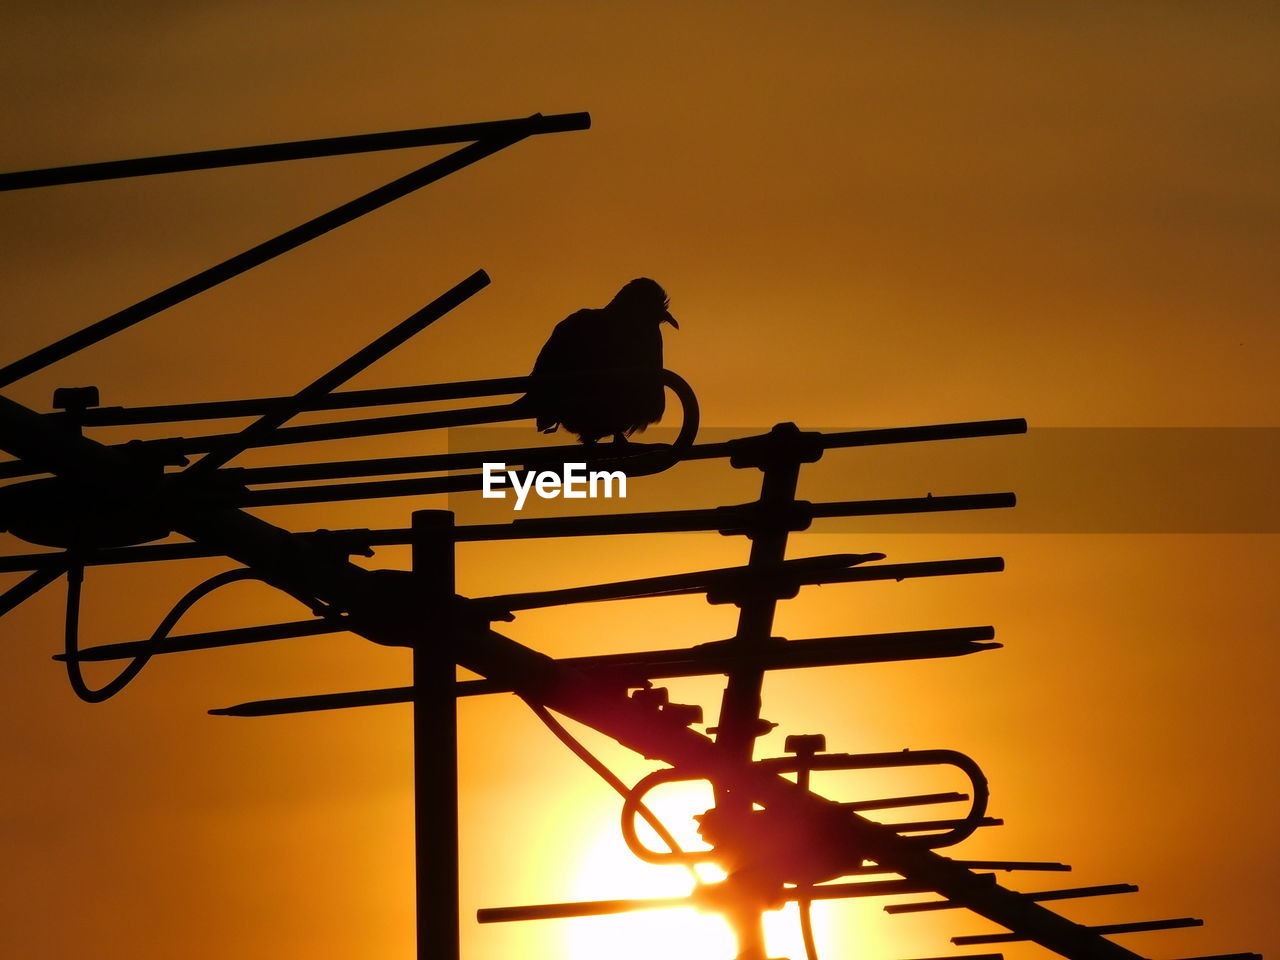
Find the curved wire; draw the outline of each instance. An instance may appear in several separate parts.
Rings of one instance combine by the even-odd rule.
[[[526,703],[534,714],[564,745],[625,799],[632,793],[631,789],[584,745],[579,741],[540,704],[524,699]],[[648,807],[640,802],[636,810],[674,854],[682,855],[683,851],[678,842],[661,821]],[[685,863],[686,868],[697,884],[701,885],[702,881],[692,863]]]
[[[810,770],[858,770],[921,766],[948,765],[956,768],[970,779],[972,801],[970,810],[956,825],[940,832],[902,838],[911,843],[917,843],[930,849],[957,844],[970,837],[981,826],[986,814],[990,796],[989,784],[982,770],[972,758],[956,750],[944,749],[926,749],[860,754],[822,754],[803,758],[792,756],[770,758],[756,761],[759,767],[774,773],[803,773],[806,767]]]
[[[818,960],[818,954],[812,926],[812,898],[797,896],[797,905],[800,930],[807,960]],[[810,788],[810,769],[807,765],[797,771],[797,785],[807,790]]]
[[[670,389],[681,405],[681,424],[676,437],[666,449],[645,449],[629,453],[624,446],[621,451],[611,452],[606,460],[594,463],[593,466],[618,466],[624,468],[629,476],[642,476],[660,473],[678,464],[697,439],[700,426],[700,409],[696,395],[688,382],[671,370],[662,369],[661,380],[665,388]]]
[[[69,568],[64,639],[65,660],[69,683],[77,696],[85,702],[99,703],[111,698],[125,688],[147,664],[152,655],[154,644],[165,638],[184,614],[200,599],[224,585],[241,580],[259,579],[257,575],[245,568],[224,571],[198,584],[179,599],[154,630],[145,649],[132,659],[115,677],[100,688],[91,688],[84,678],[79,657],[79,626],[84,564],[78,563]]]
[[[700,425],[700,409],[696,396],[690,384],[677,374],[672,371],[664,369],[662,375],[664,385],[672,390],[682,406],[682,424],[677,436],[671,446],[673,451],[684,452],[692,445],[696,438]]]
[[[635,828],[634,820],[637,814],[643,815],[643,797],[653,789],[665,783],[679,782],[702,778],[686,776],[673,768],[664,768],[652,772],[643,777],[625,793],[621,817],[621,830],[624,841],[633,855],[645,862],[660,865],[674,863],[692,864],[710,859],[714,851],[685,851],[674,847],[670,853],[661,853],[650,848],[641,842]]]
[[[803,899],[797,901],[799,912],[799,924],[807,960],[818,960],[818,956],[813,932],[811,914],[812,900]]]

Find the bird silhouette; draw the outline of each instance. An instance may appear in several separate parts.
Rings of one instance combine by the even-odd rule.
[[[661,419],[666,404],[662,380],[663,346],[660,324],[666,322],[678,329],[679,325],[668,310],[669,300],[663,288],[652,279],[638,278],[627,282],[604,308],[579,310],[558,323],[537,357],[531,376],[532,383],[525,399],[541,432],[550,433],[562,427],[588,445],[610,435],[617,443]]]

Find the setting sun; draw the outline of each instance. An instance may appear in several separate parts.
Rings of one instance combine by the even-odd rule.
[[[734,938],[721,917],[690,908],[657,910],[559,921],[565,925],[564,942],[568,960],[653,960],[656,956],[670,960],[729,960],[734,954]],[[645,864],[631,856],[618,839],[616,825],[602,833],[577,868],[573,893],[582,899],[670,897],[688,894],[692,888],[691,876],[679,867],[662,867]]]
[[[555,921],[564,925],[563,941],[567,960],[733,960],[736,942],[726,922],[717,914],[689,907]],[[573,897],[579,900],[667,898],[688,895],[694,887],[692,875],[683,867],[650,865],[632,856],[621,841],[616,819],[597,824],[595,838],[574,868]],[[711,800],[705,784],[677,784],[653,791],[650,805],[686,849],[699,849],[690,815],[704,810]],[[805,954],[795,904],[765,914],[765,929],[771,956],[802,960]],[[828,937],[828,904],[820,902],[812,907],[815,941],[822,956]],[[706,863],[697,865],[698,876],[707,884],[723,880],[725,874],[717,867]],[[659,846],[647,826],[639,829],[644,842]]]

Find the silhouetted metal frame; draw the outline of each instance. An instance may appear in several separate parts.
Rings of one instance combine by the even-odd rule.
[[[999,648],[1000,644],[984,642],[993,639],[994,630],[989,626],[790,640],[779,638],[766,649],[729,654],[726,641],[714,641],[687,648],[658,649],[632,654],[606,654],[564,659],[564,663],[619,683],[637,687],[647,680],[719,674],[736,667],[754,667],[771,670],[957,656]],[[101,662],[132,658],[144,654],[152,656],[344,632],[349,629],[343,617],[330,617],[166,637],[163,641],[143,640],[107,644],[80,649],[76,655],[84,662]],[[483,679],[458,682],[458,696],[513,692]],[[336,694],[323,697],[353,696],[357,694]]]
[[[847,849],[851,861],[869,860],[968,908],[1073,960],[1134,960],[1138,955],[969,870],[961,864],[903,840],[898,834],[776,775],[728,761],[713,742],[684,726],[674,726],[655,709],[596,684],[585,676],[484,626],[465,626],[454,635],[460,665],[507,685],[523,696],[592,727],[636,751],[721,785],[764,807],[816,823],[835,849]],[[404,623],[397,629],[385,619],[388,607],[432,616],[439,613],[419,605],[414,586],[403,578],[381,577],[331,553],[322,553],[304,539],[235,508],[192,509],[178,524],[179,533],[253,569],[262,579],[307,604],[320,604],[348,618],[354,632],[378,643],[402,644]],[[128,486],[132,465],[120,454],[84,437],[60,433],[40,415],[0,396],[0,446],[16,456],[33,458],[75,481]],[[415,642],[438,640],[425,631]]]
[[[493,524],[463,524],[455,527],[456,542],[466,542],[709,531],[734,533],[751,521],[754,503],[713,508],[567,517],[532,518]],[[797,500],[792,504],[793,530],[808,529],[813,520],[819,519],[1011,508],[1017,503],[1013,493],[984,494],[815,503]],[[412,541],[410,528],[389,528],[380,530],[360,529],[306,531],[295,534],[312,540],[319,546],[342,550],[349,554],[368,552],[377,547],[409,545]],[[106,548],[82,559],[88,565],[106,565],[204,558],[216,555],[211,550],[189,542]],[[59,553],[45,552],[0,557],[0,573],[37,570],[58,559]]]
[[[429,642],[407,635],[412,651],[413,697],[413,752],[417,945],[419,957],[458,960],[460,951],[457,735],[458,728],[455,687],[455,554],[452,512],[423,510],[413,514],[412,574],[417,586],[418,603],[432,608],[438,637]]]
[[[264,406],[259,421],[242,431],[189,438],[175,437],[128,442],[117,445],[135,455],[174,464],[193,454],[207,454],[190,472],[220,476],[230,484],[275,483],[283,481],[457,470],[482,465],[475,454],[445,454],[340,462],[212,470],[213,466],[230,459],[226,451],[237,453],[254,448],[280,446],[532,419],[531,410],[521,401],[461,409],[429,411],[324,423],[281,426],[290,416],[306,410],[326,409],[320,402],[328,393],[314,385],[293,398],[274,398]],[[696,440],[700,417],[696,396],[685,380],[670,370],[662,371],[663,382],[675,395],[681,407],[681,424],[672,444],[599,445],[593,449],[562,445],[487,452],[488,457],[507,457],[504,463],[526,467],[560,465],[568,458],[602,469],[620,469],[632,477],[660,472],[677,463]],[[246,491],[234,503],[243,506],[264,506],[431,494],[482,489],[483,475],[468,475]],[[442,315],[488,280],[481,270],[402,323],[407,325],[430,310]],[[45,472],[39,464],[18,460],[0,465],[0,480],[34,475]],[[60,423],[77,423],[82,411],[47,415]],[[360,357],[358,353],[331,372],[331,376]]]
[[[537,114],[480,131],[479,139],[416,170],[208,268],[118,312],[0,368],[0,388],[7,385],[98,342],[347,223],[533,135],[588,128],[590,120],[586,113],[547,117]],[[62,182],[74,182],[76,178],[56,180],[52,171],[34,171],[27,174],[11,174],[0,181],[10,189]],[[117,175],[140,175],[161,170],[147,170],[143,161],[123,161],[113,169],[133,171]],[[273,158],[269,148],[260,148],[259,159],[244,162],[262,162],[268,159],[291,159],[287,150],[278,149]],[[97,165],[96,172],[80,168],[81,180],[102,179],[103,165]],[[349,152],[358,144],[329,144],[330,153]],[[183,168],[170,165],[170,169],[199,169],[199,165]],[[205,168],[226,163],[204,163]]]
[[[1185,920],[1119,925],[1092,931],[1072,923],[936,854],[906,842],[896,833],[779,777],[763,776],[755,765],[741,762],[758,732],[758,668],[731,668],[718,744],[682,726],[674,726],[651,707],[611,691],[486,627],[452,615],[457,606],[429,587],[452,579],[452,540],[424,537],[415,542],[419,571],[406,578],[379,576],[236,508],[207,504],[178,506],[176,530],[196,543],[207,544],[307,605],[343,616],[355,632],[378,643],[412,646],[415,652],[414,704],[454,707],[453,684],[441,682],[439,669],[424,680],[416,667],[429,642],[410,625],[416,613],[446,614],[443,644],[466,667],[510,685],[521,696],[591,725],[634,749],[715,783],[719,803],[760,805],[817,823],[838,846],[848,845],[851,870],[866,858],[1010,928],[1010,935],[984,935],[986,940],[1028,937],[1069,957],[1123,958],[1136,956],[1097,934],[1192,923]],[[261,244],[0,369],[2,387],[378,207],[529,136],[552,129],[582,129],[587,120],[534,116],[497,132],[487,128],[471,145]],[[125,493],[139,478],[135,462],[81,436],[60,433],[33,411],[0,397],[0,446],[21,458],[31,458],[51,472],[85,486]],[[0,179],[0,190],[389,147],[395,135],[385,135],[383,142],[288,144],[31,172]],[[772,471],[766,466],[762,502],[794,500],[794,470],[805,458],[781,457],[760,438],[761,449],[742,447],[730,453],[736,465],[756,465],[759,454],[772,458]],[[776,597],[742,598],[738,640],[767,641]],[[753,530],[752,558],[773,566],[782,562],[789,526],[775,522]],[[37,570],[0,600],[1,608],[14,596],[30,594],[68,564]],[[763,938],[744,926],[748,960],[763,956]],[[442,574],[441,557],[447,548],[449,577]],[[983,943],[984,936],[956,939]],[[430,653],[438,666],[440,646]]]
[[[335,137],[182,153],[151,157],[46,168],[0,174],[0,191],[8,191],[237,166],[461,143],[512,135],[527,136],[531,118],[521,118],[430,127],[378,133]],[[535,115],[540,121],[538,134],[588,129],[591,119],[586,112],[547,116]]]
[[[246,450],[266,444],[277,435],[288,420],[307,409],[316,400],[322,398],[419,333],[489,284],[491,280],[485,271],[478,270],[341,362],[301,390],[293,397],[276,405],[238,433],[226,436],[222,441],[211,445],[205,456],[184,471],[189,476],[207,476]]]
[[[771,432],[774,442],[729,458],[734,467],[760,468],[762,475],[757,518],[743,530],[751,543],[747,568],[757,570],[775,568],[784,563],[791,526],[789,512],[795,499],[801,463],[814,461],[822,455],[822,449],[796,442],[800,432],[792,425],[780,425]],[[756,739],[773,729],[760,715],[764,670],[752,664],[728,669],[715,735],[716,746],[728,763],[751,766]],[[730,653],[748,654],[771,644],[777,601],[788,594],[785,590],[770,590],[762,583],[759,589],[744,591],[735,599],[740,611],[736,633],[728,642]],[[752,897],[748,881],[727,908],[727,917],[738,941],[738,960],[767,960],[762,914],[769,905]],[[730,818],[747,819],[753,810],[752,798],[727,783],[714,783],[715,811]],[[733,889],[739,886],[739,876],[731,870],[725,882]]]

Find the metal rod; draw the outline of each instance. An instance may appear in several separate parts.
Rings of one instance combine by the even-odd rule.
[[[683,896],[569,902],[479,909],[476,914],[478,923],[491,923],[551,919],[561,919],[618,914],[626,912],[682,908],[709,909],[714,903],[714,885],[699,893]],[[920,892],[920,885],[904,880],[888,880],[853,883],[832,884],[784,889],[783,900],[794,901],[802,897],[815,900],[891,896]]]
[[[34,571],[0,595],[0,618],[37,593],[67,571],[69,565],[65,561],[52,563]]]
[[[253,701],[226,708],[211,709],[209,713],[216,715],[257,717],[340,709],[408,703],[412,697],[410,687],[401,687]],[[729,662],[681,668],[644,667],[634,670],[633,678],[655,679],[722,674],[729,668]],[[511,692],[510,686],[497,681],[484,679],[459,681],[456,693],[459,697]],[[948,653],[931,653],[921,658],[964,655],[998,648],[999,644],[958,646]],[[876,801],[874,805],[845,804],[850,810],[870,810],[892,805]],[[810,664],[779,663],[766,669],[786,669]],[[884,660],[846,661],[841,663],[872,662],[887,662],[890,658]],[[614,680],[611,670],[604,680]],[[903,655],[892,660],[910,659]],[[943,801],[929,799],[918,803]]]
[[[1205,925],[1203,919],[1197,918],[1186,917],[1171,919],[1111,924],[1090,926],[1089,929],[1101,935],[1109,935],[1134,932],[1140,932],[1197,927]]]
[[[488,460],[502,460],[509,464],[529,465],[546,462],[563,463],[568,452],[575,452],[588,463],[601,464],[619,459],[615,452],[597,456],[577,445],[561,445],[455,454],[438,454],[301,464],[227,469],[228,475],[242,483],[275,483],[293,481],[457,470],[479,466]],[[310,426],[325,426],[335,428],[323,435],[304,435],[293,443],[364,436],[365,424],[373,435],[464,425],[456,414],[471,414],[474,420],[476,411],[507,411],[512,405],[502,404],[457,411],[438,411],[389,417],[348,420]],[[136,441],[136,445],[144,449],[149,447],[173,454],[204,453],[203,445],[235,434],[219,434],[192,438],[178,437]],[[41,472],[40,468],[23,461],[0,462],[0,479],[27,476]],[[667,444],[629,443],[627,451],[670,450]],[[50,420],[57,420],[63,414],[45,414]],[[456,415],[442,421],[441,414]],[[481,417],[474,422],[494,422]]]
[[[736,578],[755,587],[773,586],[781,590],[816,585],[958,575],[1002,571],[1002,558],[989,557],[957,560],[875,565],[853,569],[824,568],[790,560],[771,571],[748,567],[731,568],[556,590],[478,598],[470,602],[496,612],[508,612],[579,603],[699,594],[729,586]]]
[[[262,717],[358,707],[411,703],[414,695],[412,687],[396,687],[347,693],[319,695],[252,701],[223,708],[214,708],[207,711],[212,716]]]
[[[1203,926],[1203,920],[1196,918],[1178,918],[1174,919],[1089,926],[1086,929],[1100,936],[1105,936],[1124,933],[1141,932]],[[973,945],[993,943],[1014,942],[1029,939],[1026,935],[1018,932],[972,935],[952,937],[951,942],[956,945]]]
[[[694,908],[696,904],[693,898],[685,895],[659,898],[622,899],[558,903],[478,909],[476,913],[477,922],[482,924],[549,919],[561,919],[611,915],[637,911],[683,908]]]
[[[807,438],[819,449],[825,450],[853,447],[987,437],[1021,434],[1027,432],[1027,421],[1022,418],[1005,419],[905,427],[883,428],[827,433],[803,432],[801,436]],[[765,434],[759,436],[695,445],[684,459],[704,459],[748,454],[769,435]]]
[[[703,592],[749,575],[762,586],[766,581],[778,583],[783,589],[792,582],[800,583],[811,579],[843,576],[846,567],[870,559],[881,559],[883,554],[840,554],[781,561],[766,568],[761,564],[724,568],[560,589],[475,598],[469,602],[478,609],[507,612],[586,602],[594,602]],[[869,579],[895,579],[912,574],[904,568],[918,565],[900,564],[879,568],[891,571],[884,576]]]
[[[151,157],[73,165],[0,174],[0,191],[5,191],[235,166],[344,155],[465,142],[521,131],[521,136],[589,129],[591,117],[586,112],[432,127],[182,153]]]
[[[146,640],[106,644],[79,650],[76,657],[78,661],[94,662],[133,658],[142,655],[152,656],[209,649],[344,632],[352,629],[340,618],[306,620],[173,636],[158,642]],[[52,659],[61,661],[66,659],[65,654],[55,654]]]
[[[284,427],[256,440],[251,446],[255,448],[384,435],[524,419],[532,415],[512,403],[465,409],[432,411],[391,416]],[[238,436],[237,432],[190,438],[183,438],[171,444],[172,449],[187,454],[207,452]]]
[[[768,670],[826,666],[963,655],[999,648],[1000,644],[974,642],[994,635],[990,626],[888,634],[780,641],[763,652],[730,657],[719,651],[699,647],[653,651],[645,653],[600,655],[561,659],[555,662],[614,683],[637,685],[651,679],[713,675],[726,672],[739,662]],[[216,715],[261,716],[410,702],[411,688],[403,687],[257,701],[209,711]],[[873,810],[965,800],[967,794],[941,793],[852,803],[845,805],[852,810]],[[454,689],[457,697],[512,692],[510,687],[490,679],[459,680]],[[113,657],[135,655],[146,640],[116,645]],[[81,653],[81,660],[109,659],[89,654],[108,648],[95,647]],[[890,644],[905,647],[902,651],[886,650]],[[196,644],[202,635],[192,635],[188,642]],[[318,621],[299,622],[299,628]]]
[[[1022,895],[1035,902],[1083,898],[1137,892],[1138,886],[1131,884],[1112,884],[1025,893]],[[884,911],[891,914],[925,912],[953,909],[962,909],[964,905],[945,900],[885,905]]]
[[[946,830],[952,829],[968,821],[961,819],[939,819],[937,820],[886,824],[901,833],[909,833],[925,831]],[[976,822],[976,826],[982,827],[1003,826],[1004,822],[1001,818],[983,817]]]
[[[812,923],[812,906],[814,898],[806,892],[815,885],[797,883],[795,897],[800,931],[806,960],[818,960],[818,951]],[[786,741],[786,749],[795,756],[800,763],[797,773],[797,784],[807,790],[811,788],[811,776],[812,770],[809,762],[816,753],[826,747],[825,737],[819,736],[799,737],[799,742],[790,740]]]
[[[453,517],[450,511],[424,510],[413,513],[413,574],[425,606],[438,610],[433,636],[413,629],[413,736],[417,946],[419,960],[458,960],[459,948],[457,716],[455,693],[455,661],[452,614],[455,587]]]
[[[606,535],[732,529],[735,512],[742,513],[746,505],[738,507],[564,518],[534,518],[503,524],[460,526],[460,535],[469,540]],[[821,519],[1010,508],[1017,504],[1012,493],[987,494],[905,498],[813,504],[797,501],[795,515]],[[461,489],[446,481],[467,480],[465,489],[480,489],[480,475],[472,477],[427,478],[253,491],[250,495],[256,505],[262,505],[423,495]],[[247,484],[328,478],[339,471],[324,463],[281,467],[245,468],[245,475],[234,477],[238,482]],[[354,468],[366,476],[396,472],[419,472],[414,461],[445,460],[430,455],[421,457],[388,458],[387,462]],[[502,451],[484,455],[513,469],[516,464],[529,468],[537,463],[502,459]],[[429,466],[431,470],[460,469],[475,457],[450,457],[457,465]],[[544,455],[536,459],[559,464],[578,452],[561,450],[554,461]],[[596,468],[601,465],[586,457],[579,461]],[[332,495],[341,490],[341,499]]]
[[[605,678],[616,678],[623,682],[710,675],[745,666],[773,670],[883,662],[920,650],[929,659],[939,650],[973,652],[999,647],[985,642],[994,637],[994,629],[988,626],[822,638],[806,638],[787,641],[777,637],[757,650],[742,651],[721,640],[688,648],[676,648],[633,653],[596,655],[562,659],[561,664]],[[468,680],[459,683],[459,694],[505,692],[490,680]]]
[[[822,441],[824,449],[834,449],[895,443],[963,439],[1023,434],[1027,432],[1027,421],[1021,417],[1001,420],[977,421],[937,426],[929,426],[850,431],[826,435]]]
[[[999,420],[809,435],[818,448],[858,446],[920,442],[1026,433],[1026,420]],[[392,471],[379,469],[382,462],[394,467],[399,462],[398,470],[419,472],[457,470],[480,466],[485,461],[505,455],[507,462],[529,466],[537,462],[547,462],[569,450],[580,448],[563,445],[555,447],[539,447],[510,450],[424,456],[411,467],[400,458],[364,461],[342,461],[337,464],[352,471],[340,476],[380,475]],[[316,435],[313,439],[335,439],[366,435],[358,425],[368,423],[371,434],[401,432],[519,418],[512,416],[456,422],[438,420],[439,413],[451,413],[455,410],[435,413],[407,415],[398,418],[377,418],[307,426],[328,426],[344,432]],[[680,460],[699,460],[733,457],[759,443],[764,434],[715,443],[695,444],[680,452]],[[206,452],[199,444],[215,438],[177,438],[142,442],[146,444],[165,444],[176,452],[193,453]],[[38,471],[27,464],[0,464],[0,478],[28,475]],[[629,443],[626,449],[631,453],[671,449],[667,444]],[[263,467],[256,482],[276,482],[267,471],[293,469],[285,467]],[[476,408],[480,411],[502,411],[510,405]],[[593,461],[584,448],[579,459]],[[299,475],[285,479],[324,479]],[[438,418],[424,421],[417,419],[425,416]]]
[[[456,453],[416,455],[355,460],[240,468],[236,475],[237,482],[248,485],[394,475],[404,473],[441,472],[479,468],[486,462],[502,462],[510,469],[547,464],[561,464],[566,461],[584,462],[592,466],[600,466],[620,459],[603,444],[593,449],[576,444],[559,444],[551,446]],[[663,444],[629,443],[628,450],[670,449]]]
[[[217,264],[5,366],[0,369],[1,388],[103,340],[169,308],[387,204],[499,151],[528,135],[534,128],[525,125],[502,137],[471,144]]]
[[[1003,559],[998,557],[979,558],[943,561],[931,561],[897,564],[885,564],[824,574],[820,582],[814,577],[801,581],[800,585],[820,585],[834,583],[849,583],[889,579],[900,580],[910,578],[959,575],[964,574],[1002,572],[1004,568]]]
[[[459,543],[578,536],[607,536],[734,529],[738,533],[744,521],[743,513],[750,505],[719,508],[518,520],[508,523],[458,525],[454,531]],[[1014,494],[989,494],[810,504],[798,502],[799,509],[821,517],[880,515],[935,511],[1003,508],[1014,506]],[[206,548],[188,544],[155,544],[99,550],[85,561],[94,565],[199,558],[214,555]],[[376,530],[316,531],[298,532],[298,536],[342,537],[343,543],[359,550],[376,546],[406,545],[412,541],[408,527]],[[0,573],[42,568],[61,554],[51,552],[0,557]]]
[[[616,455],[601,456],[581,447],[560,446],[454,454],[407,456],[359,460],[242,468],[235,473],[236,482],[247,485],[339,479],[354,477],[474,469],[488,462],[503,462],[510,468],[563,462],[576,456],[589,465],[616,460]],[[795,513],[808,519],[1011,508],[1017,504],[1014,493],[998,493],[824,502],[795,501]],[[606,520],[625,529],[645,518],[670,518],[681,523],[675,528],[662,527],[655,531],[718,529],[743,520],[734,516],[752,507],[746,504],[738,506],[572,518],[540,518],[488,525],[485,529],[500,533],[510,530],[533,529],[544,526],[558,531],[550,536],[587,535],[594,533],[613,533]],[[664,445],[634,444],[630,446],[652,449]],[[584,526],[586,534],[578,534],[575,524]],[[518,532],[500,538],[519,537]]]
[[[746,529],[751,542],[747,567],[755,577],[784,567],[790,527],[785,518],[785,510],[795,503],[800,464],[799,459],[769,456],[755,464],[762,470],[759,518]],[[751,764],[757,739],[772,728],[760,716],[764,669],[752,664],[728,671],[715,734],[716,747],[728,762]],[[768,642],[773,633],[773,623],[779,594],[765,590],[755,590],[740,596],[737,630],[727,645],[735,652],[749,652]],[[738,960],[765,960],[767,953],[764,940],[762,904],[750,903],[728,917],[738,938]],[[753,807],[751,799],[721,783],[714,790],[716,812],[740,821],[749,815]],[[773,449],[790,441],[788,429],[779,424],[763,440]],[[736,880],[731,872],[728,882]]]
[[[261,416],[296,398],[276,397],[130,407],[94,407],[80,410],[48,414],[51,418],[68,419],[84,427],[137,425]],[[529,377],[519,376],[471,381],[343,391],[312,398],[301,408],[306,411],[333,410],[515,394],[524,393]]]
[[[215,446],[199,461],[184,472],[192,476],[207,475],[225,464],[247,449],[266,444],[289,419],[306,409],[310,401],[327,395],[402,345],[488,285],[491,279],[484,270],[477,270],[444,293],[385,332],[303,388],[289,401],[279,404],[224,442]]]
[[[1026,432],[1026,420],[999,420],[823,434],[814,433],[815,442],[820,448],[862,446],[993,436]],[[338,431],[347,426],[348,432],[313,432],[316,439],[330,439],[433,428],[434,424],[451,425],[468,425],[472,420],[455,424],[439,419],[420,419],[440,416],[436,414],[412,414],[399,417],[381,418],[309,426],[333,428]],[[738,456],[745,445],[757,445],[767,434],[717,443],[694,444],[681,453],[680,460],[698,460]],[[494,459],[498,453],[486,451],[475,453],[435,455],[430,461],[426,456],[419,461],[421,471],[466,469]],[[548,457],[548,447],[502,452],[514,462],[529,463],[520,456]],[[628,452],[641,451],[651,447],[664,448],[666,445],[628,444]],[[356,470],[360,461],[349,461],[344,465]],[[518,419],[519,408],[504,419]],[[288,442],[303,442],[310,434],[298,433],[301,439]],[[557,456],[567,451],[556,447],[551,456]],[[184,452],[200,452],[197,448],[183,446]],[[199,443],[207,438],[198,438],[184,443]],[[479,410],[503,410],[506,406]],[[305,479],[323,478],[313,474]],[[257,482],[271,482],[260,478]]]
[[[302,503],[329,503],[345,500],[408,497],[481,489],[483,476],[476,474],[463,476],[430,477],[408,480],[380,480],[369,483],[331,484],[269,490],[253,490],[241,499],[242,506],[265,507]],[[529,415],[521,404],[513,403],[495,407],[478,407],[468,411],[445,411],[325,424],[313,424],[280,430],[278,443],[308,443],[321,440],[472,425],[490,422],[527,419]],[[891,500],[849,500],[826,505],[830,512],[814,513],[815,517],[877,516],[886,513],[922,513],[964,509],[990,509],[1016,506],[1016,498],[1011,494],[977,494],[978,500],[964,497],[920,497]],[[496,460],[498,452],[424,455],[414,466],[402,461],[400,466],[424,470],[454,470]],[[251,467],[258,476],[243,477],[244,483],[270,483],[291,467]],[[325,465],[299,467],[296,474],[320,476],[329,470]],[[205,446],[205,437],[180,443],[184,452],[197,452]],[[372,463],[368,466],[351,466],[351,470],[370,476],[379,466],[397,466],[392,463]],[[703,460],[696,445],[676,460]],[[540,462],[563,463],[563,448],[557,448],[558,461],[541,451]],[[576,461],[604,467],[580,453]],[[607,466],[625,467],[627,463],[612,459]],[[627,475],[636,476],[653,470],[639,471],[631,469]],[[806,502],[798,502],[797,511],[805,512]],[[521,464],[529,468],[536,462],[530,458]],[[868,504],[866,512],[859,512],[858,503]]]
[[[414,496],[482,489],[482,474],[447,477],[434,477],[270,489],[254,489],[245,496],[245,505],[262,506],[384,498],[392,496]],[[491,539],[511,539],[532,536],[612,535],[610,523],[621,533],[676,532],[719,528],[708,510],[704,518],[690,516],[701,511],[670,511],[670,527],[650,526],[636,513],[631,520],[615,519],[606,524],[604,517],[590,518],[600,523],[571,523],[571,518],[540,518],[510,524],[490,524]],[[849,501],[822,505],[828,509],[812,517],[829,518],[1008,508],[1017,504],[1013,495],[1005,493],[948,497],[923,497],[876,501]],[[414,431],[459,425],[448,420],[501,420],[525,418],[520,408],[503,406],[410,415]],[[643,475],[615,458],[600,462],[571,449],[558,448],[554,459],[545,455],[522,462],[501,459],[501,451],[482,456],[493,457],[480,462],[502,462],[512,469],[517,464],[528,469],[542,463],[557,466],[565,462],[581,462],[596,468],[622,468],[631,476]],[[280,442],[307,442],[334,438],[334,430],[319,430],[312,427],[342,427],[337,423],[286,428],[279,433],[290,435]],[[247,468],[270,480],[252,476],[235,478],[244,483],[277,483],[276,476],[293,468]],[[560,534],[531,534],[537,521],[554,530],[560,523],[575,532]],[[476,460],[475,454],[452,458],[460,463],[455,466],[431,466],[431,470],[462,469],[461,461]],[[314,464],[296,472],[320,474],[329,472],[324,464]],[[808,509],[806,502],[798,502],[797,517]],[[197,443],[183,446],[189,453]],[[404,472],[418,472],[412,465]],[[393,432],[402,432],[403,422]]]
[[[85,556],[83,562],[85,566],[201,558],[205,558],[216,555],[208,548],[194,543],[173,543],[104,549]],[[41,570],[57,564],[61,551],[44,551],[36,553],[0,557],[0,573]]]
[[[1011,508],[1016,506],[1016,495],[1010,492],[1001,493],[924,497],[814,503],[808,508],[814,518],[826,518],[872,516],[905,513],[922,513]]]
[[[800,899],[821,900],[902,895],[920,891],[920,884],[906,880],[883,880],[848,883],[830,883],[785,889],[785,899],[789,901]]]
[[[1036,902],[1042,902],[1066,899],[1073,899],[1138,892],[1138,886],[1133,884],[1121,883],[1114,884],[1031,892],[1023,895]]]
[[[848,802],[844,804],[849,810],[864,811],[897,808],[908,806],[927,805],[964,801],[969,799],[969,795],[965,793],[953,792],[939,793],[889,798],[876,800]]]

